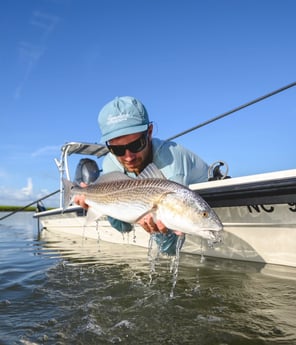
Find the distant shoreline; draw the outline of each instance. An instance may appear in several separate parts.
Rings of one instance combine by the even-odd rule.
[[[11,212],[21,210],[25,212],[29,212],[36,211],[36,206],[30,206],[26,208],[23,208],[23,206],[12,206],[4,205],[0,205],[0,212]]]

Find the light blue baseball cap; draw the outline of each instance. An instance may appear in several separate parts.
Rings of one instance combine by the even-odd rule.
[[[105,105],[100,112],[98,117],[98,121],[101,132],[101,142],[104,143],[112,139],[122,136],[136,133],[143,132],[148,129],[149,123],[149,118],[146,109],[142,103],[138,100],[133,97],[127,96],[122,97],[117,97]]]

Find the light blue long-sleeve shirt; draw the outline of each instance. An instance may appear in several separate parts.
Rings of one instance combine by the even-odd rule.
[[[198,156],[192,152],[186,149],[182,146],[174,142],[164,141],[153,137],[152,142],[152,161],[163,174],[168,179],[182,184],[188,186],[193,183],[203,182],[207,181],[208,175],[208,165]],[[125,172],[123,167],[112,153],[108,153],[104,159],[102,167],[104,173],[115,171],[121,171],[132,177],[137,177],[134,173]]]
[[[194,183],[205,182],[208,178],[208,166],[200,157],[177,143],[168,141],[164,141],[157,138],[152,138],[152,161],[167,179],[174,181],[187,186]],[[170,231],[169,234],[156,234],[155,237],[156,242],[161,246],[161,250],[171,255],[175,255],[175,248],[177,241],[177,236]],[[121,171],[131,177],[136,177],[135,173],[126,172],[123,167],[112,153],[108,153],[105,157],[102,164],[103,174],[114,171]],[[131,231],[132,226],[129,224],[113,218],[109,217],[109,221],[113,227],[122,232]]]

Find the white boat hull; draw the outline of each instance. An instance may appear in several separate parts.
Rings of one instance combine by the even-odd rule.
[[[291,266],[296,266],[296,242],[295,207],[288,204],[279,204],[277,205],[263,205],[215,208],[215,210],[222,221],[224,226],[223,243],[213,248],[207,248],[204,253],[209,256],[221,257],[231,259],[251,261]],[[194,239],[194,246],[196,246],[196,239]]]
[[[222,222],[224,227],[222,238],[222,242],[213,246],[209,246],[207,241],[197,236],[186,235],[186,239],[181,252],[192,254],[229,259],[282,265],[296,267],[296,234],[295,215],[294,208],[286,204],[278,204],[280,205],[260,206],[246,206],[214,208]],[[120,244],[129,244],[147,248],[150,235],[137,225],[132,232],[123,234],[111,227],[107,219],[103,219],[89,225],[85,225],[85,217],[75,212],[78,208],[74,207],[71,212],[57,214],[57,212],[53,215],[51,211],[46,211],[41,214],[37,214],[44,231],[48,231],[58,234],[62,233],[75,236],[79,236],[86,239],[91,239]]]

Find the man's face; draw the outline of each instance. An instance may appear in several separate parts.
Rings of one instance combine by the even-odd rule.
[[[136,133],[123,136],[112,139],[108,143],[110,151],[115,155],[117,159],[121,164],[127,171],[136,173],[137,175],[151,162],[152,156],[151,140],[153,128],[152,124],[150,124],[148,130],[145,132]],[[141,151],[136,152],[138,149]]]

